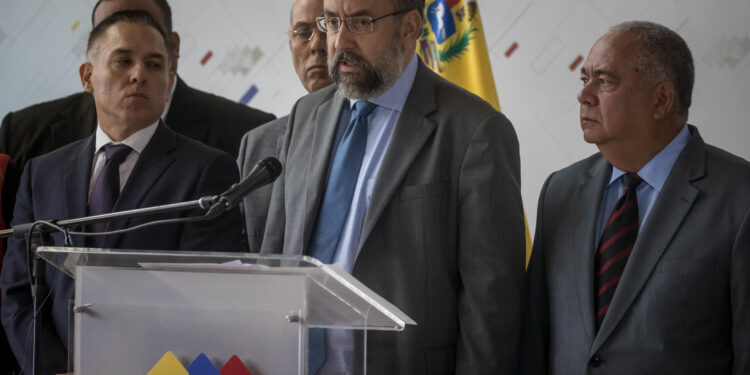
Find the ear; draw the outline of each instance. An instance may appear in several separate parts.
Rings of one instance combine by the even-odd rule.
[[[677,95],[676,90],[673,84],[668,82],[662,82],[655,87],[653,92],[654,101],[653,118],[657,120],[662,120],[677,109]]]
[[[93,73],[93,65],[89,62],[84,62],[79,68],[79,75],[81,80],[82,86],[87,93],[93,93],[93,85],[91,81],[92,71]]]
[[[412,9],[403,16],[401,24],[401,35],[403,39],[410,40],[417,40],[421,36],[422,30],[422,19],[420,14],[416,9]]]
[[[180,53],[179,55],[180,45],[180,38],[178,33],[173,31],[169,36],[170,43],[173,51],[173,55],[175,60],[179,59]]]

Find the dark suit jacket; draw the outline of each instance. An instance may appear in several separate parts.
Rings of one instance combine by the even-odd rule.
[[[606,316],[599,331],[595,333],[594,304],[594,261],[596,220],[603,191],[611,174],[611,165],[600,153],[551,175],[543,187],[539,201],[535,241],[529,268],[520,374],[750,374],[750,163],[715,147],[705,144],[695,128],[691,126],[691,139],[677,160],[641,229]]]
[[[140,156],[115,205],[114,212],[169,203],[192,200],[202,196],[220,193],[239,179],[235,161],[227,154],[175,133],[161,123]],[[37,158],[31,159],[24,170],[15,211],[14,224],[32,222],[36,220],[73,218],[86,216],[88,191],[94,151],[94,135]],[[235,209],[212,221],[187,224],[174,224],[151,227],[130,233],[105,237],[103,248],[183,250],[235,251],[241,250],[240,236],[241,228],[239,210]],[[26,355],[27,367],[31,359],[28,335],[31,318],[31,299],[24,240],[11,239],[0,279],[3,294],[2,321],[17,359],[21,362]],[[65,372],[68,338],[68,301],[73,295],[73,280],[47,264],[46,285],[54,288],[47,304],[49,308],[43,338],[44,374]],[[109,224],[108,230],[113,230],[147,222],[154,218],[136,218]],[[197,215],[201,212],[164,214],[160,218]],[[60,246],[64,243],[61,234],[54,234],[54,244]],[[74,246],[85,246],[83,238],[74,238]]]
[[[439,77],[420,63],[414,83],[399,118],[373,187],[371,200],[365,217],[353,274],[359,280],[399,308],[418,323],[402,332],[368,332],[368,374],[501,374],[511,372],[516,358],[525,252],[524,224],[520,190],[520,167],[517,138],[510,122],[481,99]],[[336,93],[333,86],[315,92],[299,100],[290,115],[282,148],[284,171],[274,186],[262,252],[304,253],[314,225],[325,188],[336,129],[345,99]]]
[[[90,94],[83,92],[63,98],[35,105],[16,112],[11,112],[6,115],[0,127],[0,153],[9,154],[16,166],[16,170],[11,170],[2,193],[7,217],[11,217],[15,193],[18,187],[19,172],[30,158],[41,155],[88,136],[94,132],[97,122],[94,100]],[[237,157],[240,140],[246,132],[275,118],[272,114],[266,113],[190,87],[178,78],[170,107],[165,121],[175,132],[192,138]]]
[[[248,175],[257,162],[271,156],[279,159],[288,117],[284,116],[261,126],[250,131],[243,136],[237,161],[240,172],[241,180]],[[259,252],[262,244],[272,191],[274,185],[269,184],[254,191],[244,198],[241,207],[245,223],[245,232],[251,252]]]

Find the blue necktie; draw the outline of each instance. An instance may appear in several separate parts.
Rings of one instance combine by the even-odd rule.
[[[112,212],[113,207],[119,196],[120,188],[119,168],[121,163],[125,160],[132,150],[130,147],[124,144],[115,145],[110,143],[104,146],[106,161],[98,176],[90,197],[88,207],[90,215],[98,215]],[[107,223],[96,223],[91,226],[92,232],[102,232],[106,229]],[[101,242],[100,237],[94,237],[93,244],[100,247]]]
[[[316,258],[324,263],[331,263],[333,258],[350,208],[366,147],[367,139],[367,117],[377,105],[364,101],[360,101],[355,104],[355,108],[350,121],[341,139],[333,159],[326,189],[313,233],[308,246],[307,254]]]
[[[351,204],[366,148],[367,138],[367,117],[374,109],[376,105],[366,101],[360,101],[355,104],[355,108],[350,121],[341,139],[334,156],[326,188],[314,230],[308,246],[307,254],[327,264],[332,262]],[[308,334],[308,374],[312,375],[317,373],[322,367],[326,360],[325,333],[324,329],[309,329]]]

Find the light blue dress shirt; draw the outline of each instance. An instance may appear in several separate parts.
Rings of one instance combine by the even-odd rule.
[[[364,221],[370,202],[373,188],[385,154],[391,141],[392,135],[416,76],[418,61],[415,53],[404,72],[392,87],[380,96],[368,100],[377,106],[368,117],[368,136],[366,148],[348,215],[332,263],[339,265],[348,272],[352,272],[357,253]],[[328,329],[326,336],[326,362],[318,374],[351,374],[360,372],[354,370],[354,337],[351,331]],[[356,100],[349,100],[347,105],[343,107],[339,122],[335,144],[338,144],[350,119]]]
[[[391,88],[379,96],[368,100],[377,106],[368,117],[368,132],[366,148],[351,204],[334,257],[333,263],[339,265],[348,272],[352,272],[363,225],[372,194],[372,190],[395,127],[415,78],[417,69],[417,56],[415,53],[404,72]],[[342,109],[337,132],[337,144],[350,119],[352,111],[357,100],[350,99],[347,106]]]
[[[686,124],[669,144],[636,173],[644,180],[636,189],[639,214],[639,232],[643,226],[671,170],[680,154],[690,139],[691,135]],[[610,180],[604,192],[598,216],[595,247],[597,249],[606,222],[623,192],[624,188],[621,176],[626,173],[613,166]]]

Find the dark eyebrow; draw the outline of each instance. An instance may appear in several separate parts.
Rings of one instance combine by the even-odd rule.
[[[120,48],[116,48],[118,49],[114,49],[110,54],[110,56],[128,54],[130,54],[132,51],[128,49]]]
[[[361,16],[370,16],[370,13],[366,10],[363,9],[346,15],[345,18]],[[324,12],[324,16],[331,17],[336,17],[339,15],[338,14],[329,10],[325,10]]]
[[[594,75],[597,76],[603,76],[601,75],[609,76],[615,78],[619,77],[617,74],[611,71],[602,69],[598,69],[594,71]]]
[[[157,59],[164,60],[166,59],[164,55],[160,53],[156,52],[154,53],[152,53],[148,54],[148,58],[153,58]]]
[[[128,55],[132,53],[132,50],[127,49],[123,48],[118,48],[113,50],[110,54],[110,56]],[[147,58],[163,60],[167,60],[164,54],[158,52],[148,53]]]
[[[368,16],[370,16],[370,14],[368,11],[364,10],[360,10],[358,11],[347,15],[347,17]]]
[[[611,71],[603,69],[597,69],[593,71],[593,76],[599,76],[604,75],[617,78],[618,77],[620,77],[615,73]],[[580,71],[581,76],[582,75],[589,75],[585,67],[582,67]]]

